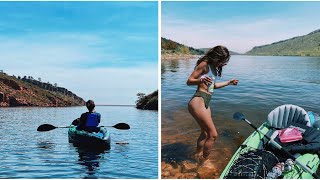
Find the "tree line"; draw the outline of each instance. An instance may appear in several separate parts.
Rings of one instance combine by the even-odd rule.
[[[62,87],[58,87],[58,84],[56,83],[52,84],[49,82],[42,82],[42,79],[39,77],[36,79],[35,80],[33,76],[22,76],[24,77],[12,75],[11,77],[36,86],[49,91],[56,92],[60,93],[64,95],[73,97],[75,99],[80,99],[80,97],[79,97],[67,89]],[[0,73],[7,75],[3,70],[0,70]]]

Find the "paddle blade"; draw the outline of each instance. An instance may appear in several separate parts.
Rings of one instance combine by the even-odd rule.
[[[50,124],[42,124],[44,125],[40,125],[37,129],[37,131],[41,131],[39,132],[45,131],[49,131],[54,129],[58,127],[56,127]]]
[[[240,120],[245,120],[245,116],[241,113],[240,112],[236,112],[235,114],[234,112],[233,119],[235,120],[242,121]]]
[[[111,127],[113,127],[117,129],[125,130],[130,129],[130,126],[128,124],[124,123],[119,123],[117,124]]]

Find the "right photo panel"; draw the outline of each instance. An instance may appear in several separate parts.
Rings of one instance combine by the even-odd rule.
[[[227,179],[304,179],[319,178],[320,122],[320,28],[319,22],[320,12],[320,2],[173,2],[166,1],[161,3],[161,159],[161,179],[212,179],[216,178]]]

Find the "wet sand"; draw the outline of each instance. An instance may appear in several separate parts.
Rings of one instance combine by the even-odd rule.
[[[200,128],[196,122],[188,112],[187,110],[179,110],[170,115],[162,115],[162,142],[161,177],[171,179],[199,179],[197,178],[214,179],[219,178],[220,175],[239,145],[245,140],[244,136],[239,135],[240,133],[231,129],[237,129],[239,124],[228,125],[227,120],[222,117],[218,117],[214,120],[216,125],[219,136],[214,145],[211,153],[207,161],[201,165],[192,157],[196,149],[196,141],[200,133]]]

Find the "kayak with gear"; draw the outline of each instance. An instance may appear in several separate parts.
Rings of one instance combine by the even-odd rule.
[[[256,129],[240,146],[227,165],[220,176],[221,179],[273,179],[277,178],[290,179],[310,179],[319,177],[316,172],[320,163],[318,152],[320,149],[320,130],[313,127],[315,120],[305,110],[298,106],[286,104],[278,107],[269,113],[266,121],[258,129],[249,121],[243,117],[240,117],[244,120],[252,127]],[[289,131],[299,129],[303,138],[287,137],[280,137],[278,136],[297,134],[295,131]],[[281,130],[285,130],[292,133],[280,134]],[[289,139],[294,142],[283,142],[283,139]],[[242,115],[240,112],[238,116]]]
[[[107,130],[107,128],[101,126],[99,132],[89,132],[82,130],[77,130],[77,126],[73,125],[70,125],[68,132],[69,142],[70,142],[78,146],[103,149],[110,149],[111,138],[110,135],[110,131]]]

